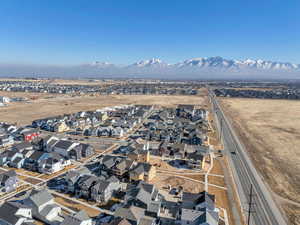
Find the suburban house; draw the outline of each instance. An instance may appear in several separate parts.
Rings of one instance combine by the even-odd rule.
[[[75,193],[75,185],[81,176],[86,175],[91,175],[91,172],[85,167],[82,168],[78,170],[72,170],[68,171],[64,177],[63,178],[66,184],[66,187],[65,192]]]
[[[28,128],[23,129],[20,133],[23,137],[23,140],[27,141],[31,141],[40,135],[40,133],[38,129]]]
[[[143,162],[148,163],[150,160],[150,151],[139,148],[136,149],[128,154],[128,157],[132,160],[139,162]]]
[[[52,138],[48,139],[48,144],[46,144],[46,149],[49,151],[53,151],[60,154],[61,156],[76,160],[80,160],[82,158],[89,157],[94,154],[94,149],[91,145],[83,143],[74,142],[69,140],[56,140],[56,138],[50,139]]]
[[[35,218],[44,222],[48,224],[52,224],[55,222],[60,222],[64,219],[60,216],[61,212],[61,208],[54,202],[54,197],[46,190],[37,191],[39,190],[33,190],[28,198],[24,200],[24,204],[32,209],[32,214],[33,218]]]
[[[28,157],[26,157],[24,163],[23,167],[28,170],[37,172],[39,171],[40,163],[44,160],[48,158],[49,154],[49,153],[41,151],[35,151]]]
[[[83,143],[78,144],[80,145],[75,146],[76,151],[80,151],[81,153],[81,157],[86,158],[84,157],[89,157],[94,154],[94,149],[91,145]]]
[[[6,202],[0,206],[0,224],[7,225],[22,225],[33,224],[34,220],[32,218],[32,212],[31,208],[23,204],[16,202]]]
[[[123,218],[124,219],[128,220],[130,224],[135,225],[141,224],[140,223],[141,219],[145,216],[145,210],[141,208],[131,205],[132,206],[127,206],[119,208],[115,211],[114,216],[115,217]]]
[[[44,138],[43,139],[42,143],[43,147],[42,148],[43,150],[48,152],[52,151],[53,146],[59,141],[59,138],[50,135]]]
[[[76,146],[80,144],[78,143],[67,140],[60,140],[58,141],[53,145],[52,150],[53,151],[58,153],[63,156],[68,157],[69,157],[70,151]]]
[[[24,163],[24,159],[23,154],[15,150],[9,150],[11,151],[6,151],[8,152],[6,162],[9,166],[17,168],[21,168],[22,167]]]
[[[196,194],[194,193],[183,192],[181,199],[181,211],[179,212],[178,219],[180,219],[180,224],[185,225],[190,224],[197,225],[195,224],[206,225],[218,225],[219,221],[219,211],[215,206],[215,196],[204,191]]]
[[[13,136],[8,134],[3,134],[5,135],[0,135],[0,147],[4,147],[9,146],[13,144],[14,144],[14,140]]]
[[[85,211],[81,210],[73,215],[67,215],[64,219],[60,225],[92,225],[92,220],[87,214]]]
[[[125,198],[124,196],[124,201],[126,205],[133,205],[137,207],[143,208],[147,213],[149,215],[156,217],[158,217],[160,213],[161,203],[161,202],[158,191],[154,186],[154,185],[146,183],[142,181],[143,182],[139,182],[137,186],[131,187],[126,193]]]
[[[39,172],[47,174],[51,174],[59,171],[65,168],[66,166],[71,165],[71,161],[67,158],[63,157],[57,153],[56,152],[53,152],[49,153],[48,157],[41,160],[38,165],[39,171]]]
[[[53,128],[53,132],[58,132],[60,133],[68,131],[70,129],[67,124],[63,121],[64,122],[59,122],[54,125]]]
[[[111,179],[102,180],[101,177],[97,177],[93,175],[86,174],[80,175],[76,178],[75,174],[69,174],[65,179],[67,182],[68,186],[74,183],[74,188],[70,187],[66,188],[70,191],[74,191],[73,192],[77,197],[81,197],[88,200],[92,200],[98,202],[106,202],[111,198],[114,193],[120,190],[121,186],[118,180],[116,179],[113,180]]]
[[[0,173],[0,188],[2,192],[10,192],[15,190],[17,186],[18,182],[17,174],[16,173],[14,170],[11,170],[7,171]]]
[[[132,160],[125,157],[119,156],[106,155],[100,159],[100,169],[109,172],[109,173],[119,177],[124,177],[129,171],[129,170],[133,168],[136,163],[136,162]]]
[[[118,191],[120,189],[120,185],[119,182],[111,182],[103,180],[99,180],[91,189],[91,199],[97,202],[107,202],[113,196],[114,192]]]
[[[12,149],[17,151],[19,152],[23,152],[25,150],[33,150],[33,145],[29,142],[20,142],[22,143],[14,144],[12,147]]]
[[[138,163],[133,169],[129,171],[129,176],[131,181],[135,181],[142,180],[148,182],[152,180],[156,175],[156,167],[151,165],[152,164],[146,163]]]

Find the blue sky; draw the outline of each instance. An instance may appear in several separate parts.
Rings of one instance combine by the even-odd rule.
[[[2,0],[0,8],[0,63],[60,64],[74,64],[90,62],[97,60],[123,64],[128,64],[142,59],[157,58],[172,63],[195,57],[221,56],[226,58],[243,59],[248,58],[284,61],[300,63],[300,0],[294,0],[283,1],[279,0],[245,0],[188,0],[184,1],[154,0],[149,1],[139,0],[106,0],[87,1],[83,0]]]

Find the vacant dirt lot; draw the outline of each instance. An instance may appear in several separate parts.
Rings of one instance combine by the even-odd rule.
[[[108,106],[128,104],[153,104],[171,107],[180,104],[196,104],[198,105],[204,102],[205,97],[193,96],[167,96],[159,95],[155,96],[141,95],[111,95],[107,96],[99,96],[95,97],[89,96],[74,97],[64,96],[56,96],[58,97],[48,99],[42,98],[28,102],[22,102],[11,104],[6,107],[0,107],[0,120],[11,123],[16,123],[19,125],[24,125],[31,124],[32,120],[69,113],[73,113],[79,111],[94,110]]]
[[[236,130],[242,139],[254,162],[261,173],[275,194],[281,196],[282,198],[277,197],[278,202],[284,203],[284,201],[288,202],[289,207],[294,204],[294,207],[299,206],[300,202],[300,153],[299,149],[300,143],[300,101],[284,100],[271,100],[249,99],[226,99],[224,98],[220,100],[225,109],[226,113],[231,119]],[[292,224],[297,224],[297,219],[300,220],[300,213],[298,216],[291,214],[296,210],[291,210],[285,209]]]
[[[185,192],[186,191],[187,192],[198,193],[204,190],[204,185],[198,182],[196,182],[186,179],[170,175],[159,173],[150,183],[154,184],[158,189],[165,189],[169,186],[167,185],[171,185],[172,189],[174,187],[179,188],[177,187],[182,186]]]

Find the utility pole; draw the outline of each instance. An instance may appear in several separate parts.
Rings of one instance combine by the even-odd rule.
[[[247,225],[250,225],[251,211],[252,202],[253,192],[253,187],[251,183],[250,189],[250,193],[249,198],[251,199],[249,199],[248,214],[248,220]]]

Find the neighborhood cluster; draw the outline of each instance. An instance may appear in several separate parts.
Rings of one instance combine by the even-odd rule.
[[[196,95],[199,89],[204,86],[200,83],[194,82],[163,82],[159,84],[157,83],[143,83],[135,81],[134,80],[129,83],[120,81],[115,82],[105,83],[105,85],[95,84],[95,80],[89,80],[90,84],[59,84],[55,83],[50,80],[37,80],[33,81],[25,80],[9,80],[7,81],[0,81],[0,91],[23,92],[43,93],[64,94],[78,95],[85,94],[97,94],[106,95],[113,94],[140,95],[138,94],[147,95],[156,95],[160,94],[169,95]]]
[[[288,89],[284,88],[272,89],[262,89],[258,90],[249,88],[250,89],[236,89],[223,88],[219,89],[215,89],[214,92],[218,97],[232,97],[247,98],[251,98],[272,99],[290,99],[299,100],[300,98],[300,89]]]
[[[7,225],[27,225],[36,224],[36,220],[43,224],[58,225],[156,225],[165,224],[220,225],[219,209],[215,205],[215,196],[205,191],[194,193],[187,192],[182,186],[176,187],[169,186],[164,189],[159,189],[153,181],[159,175],[157,166],[151,160],[154,156],[163,159],[175,168],[202,171],[206,164],[211,161],[207,132],[211,129],[208,120],[208,112],[204,109],[191,105],[179,105],[174,108],[169,108],[145,105],[124,105],[93,111],[87,111],[36,120],[29,126],[21,127],[4,123],[0,123],[0,143],[1,147],[0,160],[0,177],[1,193],[17,193],[21,195],[5,202],[0,208],[0,223]],[[99,215],[95,217],[89,216],[87,212],[80,210],[72,212],[55,199],[62,196],[72,203],[72,199],[87,205],[91,205],[99,211]],[[85,138],[80,142],[69,137],[74,135],[81,136],[115,140],[115,145],[110,147],[112,151],[98,151],[94,144],[90,144],[91,138]],[[20,170],[33,172],[42,176],[34,177],[39,183],[33,183],[27,191],[16,191],[22,181],[30,184],[30,179],[21,180]],[[47,175],[47,179],[42,178]]]
[[[110,137],[115,137],[120,138],[131,130],[136,124],[140,123],[143,118],[145,118],[152,108],[151,106],[135,105],[124,105],[122,106],[108,107],[100,110],[79,112],[73,114],[69,114],[53,117],[36,120],[31,123],[33,127],[48,131],[55,132],[68,132],[68,134],[81,135],[87,136]]]

